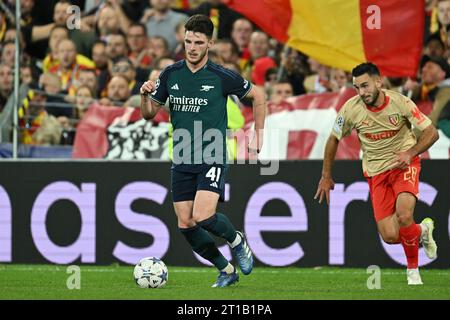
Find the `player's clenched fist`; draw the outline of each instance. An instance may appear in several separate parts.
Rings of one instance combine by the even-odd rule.
[[[145,95],[154,91],[155,89],[155,84],[152,80],[146,82],[141,86],[140,91],[141,95]]]

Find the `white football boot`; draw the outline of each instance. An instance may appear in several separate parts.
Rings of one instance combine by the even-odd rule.
[[[423,285],[420,274],[418,268],[414,269],[407,269],[407,277],[408,285]]]
[[[422,244],[426,254],[429,259],[435,259],[437,255],[437,246],[435,240],[433,239],[434,221],[430,218],[425,218],[420,224],[422,231],[420,238],[420,241]]]

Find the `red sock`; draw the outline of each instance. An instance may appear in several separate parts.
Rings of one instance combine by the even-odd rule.
[[[418,267],[418,257],[419,241],[421,233],[421,227],[417,224],[413,223],[409,226],[400,228],[399,232],[400,238],[401,243],[404,249],[407,260],[407,269],[414,269]]]

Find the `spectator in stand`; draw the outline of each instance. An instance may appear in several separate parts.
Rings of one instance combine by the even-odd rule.
[[[13,27],[11,27],[6,30],[5,31],[3,42],[4,43],[8,42],[9,41],[15,42],[16,34],[16,29]],[[23,34],[23,32],[21,32],[19,36],[19,41],[20,47],[24,50],[26,45]],[[22,50],[22,54],[26,54],[23,52]]]
[[[250,58],[247,63],[242,70],[243,77],[249,80],[256,85],[263,86],[265,82],[265,75],[267,70],[277,66],[275,61],[270,57],[268,56],[269,46],[269,38],[264,32],[256,31],[252,33],[249,44]]]
[[[269,101],[274,104],[277,105],[279,104],[286,99],[293,96],[293,89],[291,83],[286,79],[282,79],[273,84],[273,85],[270,91],[270,96]]]
[[[217,41],[216,41],[213,47],[218,52],[222,59],[225,63],[239,63],[239,50],[236,44],[232,41],[228,39],[221,39]]]
[[[446,45],[445,44],[441,39],[441,38],[438,32],[431,34],[427,39],[425,44],[424,53],[425,55],[432,56],[447,57]]]
[[[28,85],[37,80],[37,75],[33,70],[31,66],[25,64],[20,66],[20,83],[22,84],[26,84]]]
[[[107,57],[112,61],[122,57],[126,57],[128,54],[128,49],[127,45],[126,38],[123,33],[113,33],[115,34],[110,34],[107,41],[106,52]]]
[[[447,27],[450,26],[450,0],[439,0],[437,4],[438,29],[437,33],[438,32],[442,41],[446,44],[447,34]]]
[[[121,33],[117,33],[113,34],[110,34],[107,41],[106,53],[108,60],[108,67],[106,73],[102,74],[99,78],[99,85],[100,97],[107,97],[107,85],[111,78],[111,72],[112,66],[114,62],[119,60],[120,58],[127,57],[128,53],[128,49],[126,41],[126,37]]]
[[[99,103],[106,106],[123,106],[130,96],[130,92],[128,80],[122,76],[114,76],[108,84],[107,89],[107,97],[101,99]]]
[[[84,56],[77,54],[76,47],[74,43],[69,39],[63,39],[59,44],[57,48],[57,55],[59,63],[53,67],[48,71],[58,76],[61,81],[62,89],[70,95],[73,96],[75,95],[75,84],[78,78],[81,69],[94,69],[95,65],[93,61]]]
[[[56,75],[48,72],[40,75],[39,80],[39,88],[44,91],[48,95],[46,96],[56,95],[60,93],[62,89],[61,84],[61,79]]]
[[[36,84],[31,84],[33,85],[29,88],[33,90],[34,94],[28,99],[28,108],[22,109],[23,113],[22,116],[19,112],[19,139],[20,143],[25,144],[33,144],[34,142],[32,136],[41,124],[43,117],[47,116],[47,113],[45,109],[46,97],[46,93],[40,90],[34,90],[38,89]]]
[[[306,77],[303,84],[305,89],[307,93],[320,93],[330,91],[330,68],[326,66],[321,64],[314,59],[309,57],[308,62],[312,74]]]
[[[42,142],[37,141],[34,134],[41,126],[45,127],[39,131],[47,129],[45,122],[48,117],[50,117],[55,120],[56,126],[62,128],[63,123],[68,123],[73,114],[73,106],[65,102],[61,94],[61,84],[60,80],[56,75],[49,73],[43,73],[39,79],[39,88],[43,90],[34,90],[34,96],[29,104],[28,118],[21,119],[27,122],[30,129],[25,130],[23,133],[23,143],[30,143],[34,144]],[[21,126],[25,126],[25,122],[22,122]],[[30,87],[34,89],[33,86]]]
[[[77,88],[75,99],[76,97],[76,118],[82,120],[88,109],[91,104],[95,101],[94,98],[94,92],[87,86],[83,85]]]
[[[9,41],[4,43],[3,42],[1,58],[1,63],[6,64],[13,68],[14,67],[15,59],[15,43],[11,41]]]
[[[160,36],[151,36],[149,42],[149,48],[148,52],[152,59],[154,61],[162,57],[165,57],[170,55],[168,44],[165,38],[164,38]]]
[[[13,79],[14,81],[13,71],[10,65],[2,63],[0,63],[0,113],[2,112],[4,107],[5,107],[7,101],[13,90],[13,84],[14,86]]]
[[[137,82],[136,79],[136,71],[133,65],[129,59],[125,57],[122,57],[115,61],[112,67],[111,72],[112,77],[118,76],[122,76],[128,81],[128,85],[131,95],[139,94],[139,89],[143,83]]]
[[[51,21],[51,19],[47,21],[42,17],[32,13],[34,12],[38,12],[39,8],[35,8],[35,0],[20,0],[21,8],[21,30],[26,44],[25,51],[31,56],[38,59],[43,59],[46,53],[48,44],[47,41],[50,31],[54,27],[54,23],[44,24]],[[51,16],[51,10],[50,12],[50,18]]]
[[[234,21],[231,33],[231,38],[238,47],[239,53],[239,62],[241,71],[247,63],[250,58],[250,52],[248,48],[250,41],[251,36],[253,32],[253,26],[249,19],[241,18]]]
[[[46,93],[45,100],[45,109],[47,113],[52,115],[58,118],[61,122],[65,122],[67,118],[71,118],[73,115],[73,106],[65,101],[64,97],[64,93],[61,86],[61,79],[57,75],[49,73],[43,73],[39,79],[39,87]]]
[[[151,9],[146,10],[141,21],[147,26],[147,32],[150,37],[157,36],[161,36],[167,40],[169,52],[173,52],[177,46],[176,33],[175,31],[178,24],[187,20],[188,16],[182,13],[176,12],[171,9],[171,0],[150,0]]]
[[[135,68],[143,68],[145,69],[150,67],[152,59],[148,53],[148,45],[147,30],[145,25],[141,23],[134,23],[130,25],[127,34],[127,43],[130,50],[128,57],[132,62]]]
[[[100,74],[101,71],[106,70],[107,70],[108,66],[108,57],[106,54],[106,42],[105,42],[101,40],[97,40],[94,44],[92,48],[92,54],[91,52],[92,59],[94,62],[97,70],[97,74]]]
[[[57,52],[58,46],[61,41],[70,37],[68,31],[65,27],[59,26],[55,26],[50,33],[49,42],[49,46],[50,52],[46,56],[43,61],[43,73],[47,72],[54,67],[59,64]]]
[[[334,68],[330,70],[330,84],[329,86],[332,92],[339,92],[353,86],[351,82],[351,75],[348,73],[344,71],[339,69]]]
[[[96,22],[97,34],[98,38],[102,40],[107,41],[109,34],[116,34],[121,31],[121,27],[119,21],[119,19],[114,9],[110,6],[106,5],[101,7],[98,12],[98,17]]]
[[[20,32],[19,37],[20,54],[19,57],[20,64],[27,64],[31,66],[34,71],[41,69],[41,60],[28,54],[26,51],[27,50],[26,45],[24,38],[23,32]],[[14,66],[15,43],[16,35],[16,28],[8,28],[5,32],[3,43],[0,43],[0,48],[2,48],[5,44],[10,43],[14,43],[14,50],[11,45],[7,45],[9,46],[7,56],[8,54],[8,59],[11,59],[11,65]],[[41,41],[43,43],[47,41]]]
[[[411,97],[414,102],[418,103],[422,101],[430,101],[432,104],[431,112],[427,115],[435,126],[438,126],[438,122],[442,111],[449,102],[450,100],[450,66],[445,58],[437,57],[423,56],[421,64],[421,83],[410,80],[405,83],[403,87],[403,92]]]
[[[251,35],[249,45],[250,56],[253,61],[260,58],[265,57],[268,55],[269,49],[269,38],[266,33],[265,33],[261,31],[254,31]]]
[[[279,73],[279,69],[277,68],[271,68],[266,71],[265,77],[264,90],[266,94],[267,100],[269,100],[272,88],[278,81]]]
[[[110,77],[109,72],[109,66],[108,64],[109,60],[106,54],[106,42],[101,40],[97,40],[94,44],[92,48],[92,57],[94,62],[96,66],[97,84],[98,84],[96,94],[97,97],[100,97],[102,92],[105,90],[107,82],[108,82]]]
[[[43,145],[47,146],[52,145],[60,145],[61,137],[63,129],[58,119],[51,115],[43,115],[41,121],[41,123],[32,136],[32,140],[33,140],[32,144],[37,145]]]
[[[77,52],[87,57],[91,57],[91,50],[92,46],[96,39],[96,35],[94,31],[89,28],[81,19],[80,28],[74,26],[69,28],[70,24],[74,24],[74,20],[71,17],[72,12],[70,8],[72,5],[71,1],[67,0],[59,0],[55,5],[53,12],[53,20],[56,25],[65,28],[68,32],[68,37],[76,44]]]
[[[77,92],[80,87],[87,87],[92,93],[92,98],[97,98],[98,96],[98,84],[97,80],[96,71],[93,69],[81,69],[79,75],[77,82]]]

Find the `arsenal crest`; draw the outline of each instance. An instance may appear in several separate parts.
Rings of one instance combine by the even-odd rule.
[[[389,121],[392,125],[396,126],[398,125],[400,121],[400,117],[399,114],[392,114],[390,115],[389,116]]]

